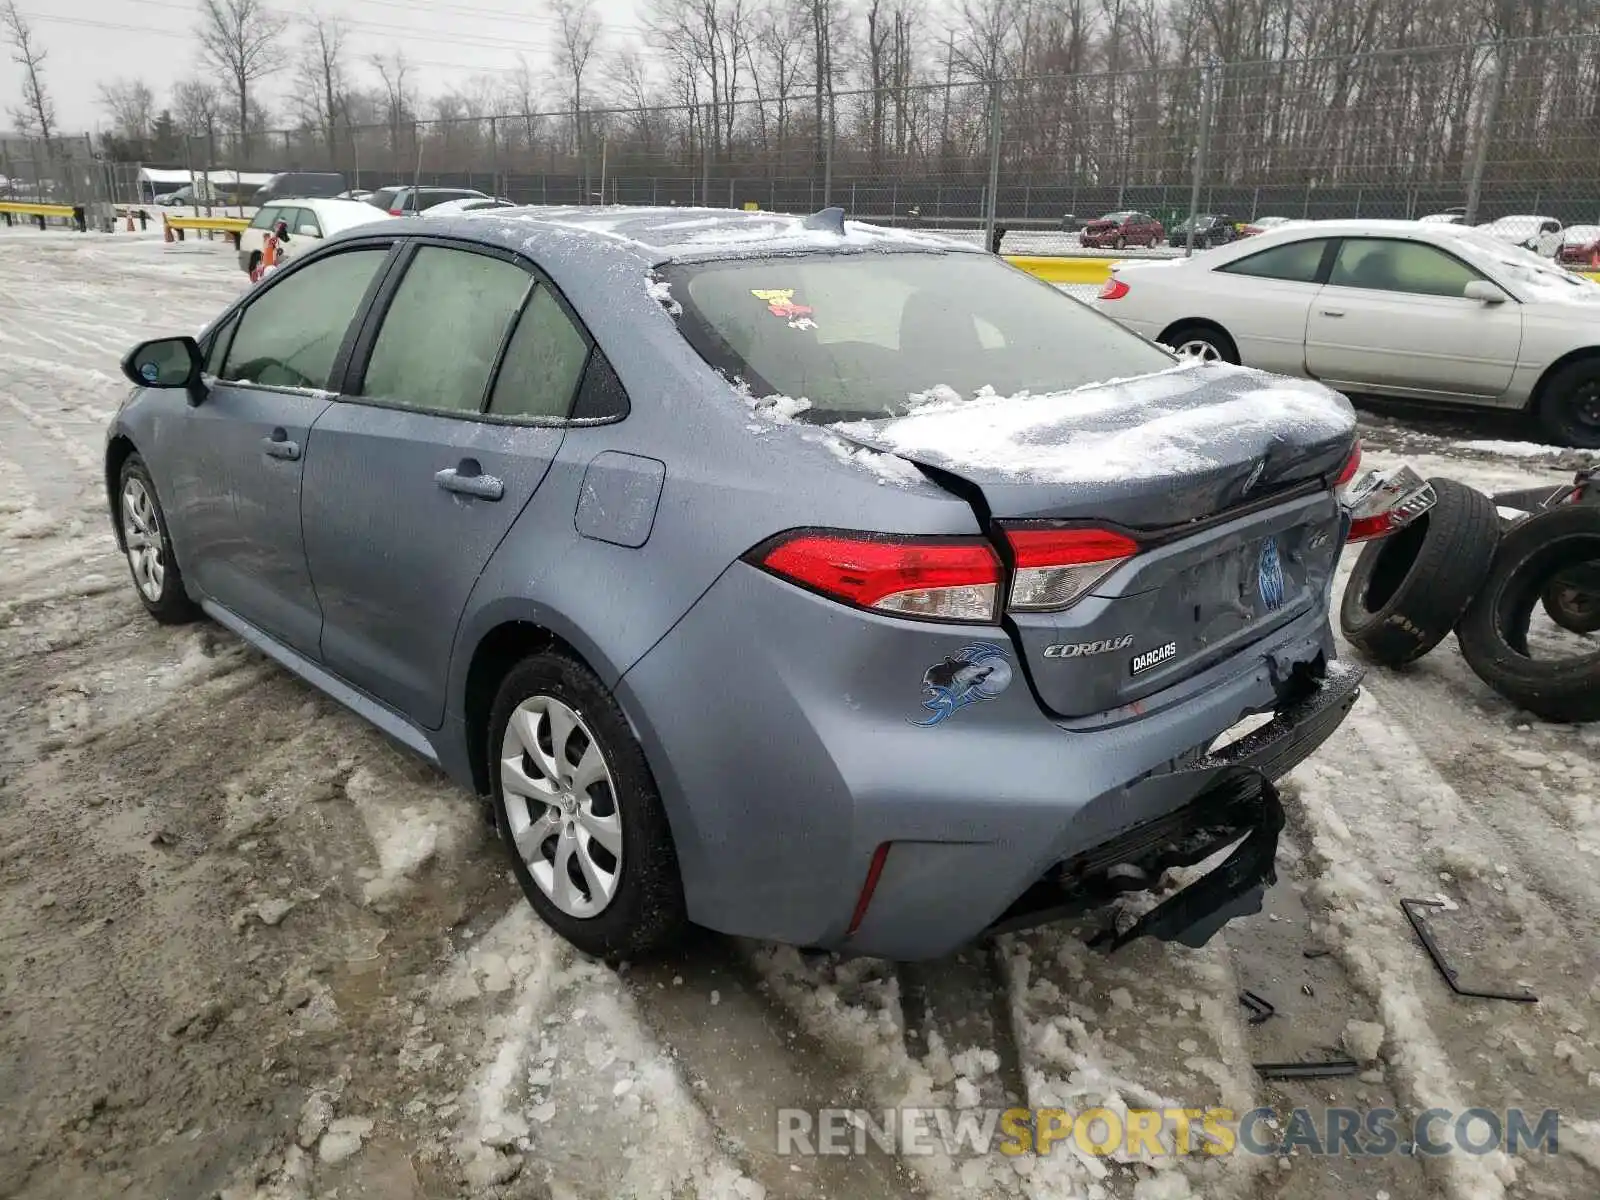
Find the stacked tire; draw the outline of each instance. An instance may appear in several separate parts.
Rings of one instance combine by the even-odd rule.
[[[1506,698],[1544,719],[1566,722],[1600,721],[1600,641],[1587,652],[1560,658],[1535,658],[1529,645],[1529,628],[1535,609],[1541,606],[1557,627],[1586,638],[1600,630],[1600,504],[1571,504],[1548,510],[1503,527],[1492,498],[1449,479],[1430,479],[1437,497],[1436,505],[1409,527],[1363,547],[1345,589],[1339,613],[1344,634],[1364,656],[1383,665],[1402,666],[1426,655],[1454,630],[1466,661],[1477,676]]]

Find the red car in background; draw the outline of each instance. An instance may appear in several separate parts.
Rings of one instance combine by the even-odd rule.
[[[1556,251],[1556,261],[1563,266],[1584,268],[1600,270],[1600,225],[1573,225],[1563,229],[1562,240]]]
[[[1080,234],[1080,242],[1083,247],[1123,249],[1132,246],[1155,248],[1165,238],[1165,231],[1161,222],[1148,213],[1130,210],[1110,213],[1086,224]]]

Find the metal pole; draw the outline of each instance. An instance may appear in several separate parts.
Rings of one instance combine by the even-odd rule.
[[[989,171],[984,213],[984,245],[993,247],[997,213],[997,197],[1000,173],[1001,148],[1000,141],[1001,119],[1001,80],[996,76],[991,83],[989,143]]]
[[[1485,105],[1484,119],[1473,163],[1469,182],[1464,223],[1468,227],[1474,226],[1477,221],[1483,178],[1492,141],[1504,78],[1504,47],[1497,43],[1494,47],[1494,68]]]
[[[829,208],[832,203],[832,187],[834,142],[835,136],[833,99],[830,93],[825,117],[827,128],[824,143],[824,170],[822,208]]]
[[[1195,226],[1200,202],[1201,190],[1206,171],[1212,104],[1212,78],[1214,62],[1209,60],[1202,68],[1199,125],[1190,198],[1190,208],[1186,241],[1185,257],[1192,256],[1194,249]]]
[[[701,112],[702,170],[701,207],[710,208],[709,190],[710,186],[711,149],[710,138],[710,106],[706,105]]]

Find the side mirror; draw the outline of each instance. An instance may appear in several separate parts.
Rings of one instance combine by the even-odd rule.
[[[1486,280],[1472,280],[1465,285],[1463,292],[1465,298],[1478,301],[1486,305],[1496,305],[1504,303],[1508,298],[1507,294],[1499,287],[1493,283]]]
[[[201,403],[206,394],[202,376],[204,360],[197,342],[190,335],[148,341],[135,347],[124,356],[121,365],[124,375],[137,386],[166,389],[186,388],[191,405]]]

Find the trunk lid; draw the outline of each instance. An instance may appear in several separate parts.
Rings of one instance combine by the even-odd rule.
[[[1205,671],[1316,606],[1324,606],[1342,540],[1339,510],[1328,483],[1348,458],[1355,438],[1354,413],[1341,395],[1319,385],[1224,365],[1181,366],[1159,373],[1051,395],[976,398],[925,407],[901,418],[833,426],[843,437],[918,462],[953,490],[966,495],[1000,542],[1005,527],[1085,526],[1126,533],[1140,545],[1137,553],[1111,570],[1070,607],[1057,611],[1013,611],[1009,618],[1041,700],[1060,716],[1087,716],[1127,705]]]

